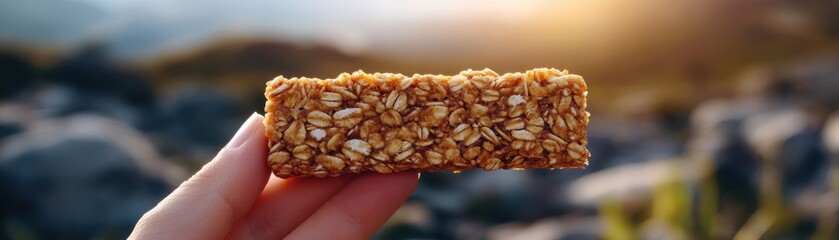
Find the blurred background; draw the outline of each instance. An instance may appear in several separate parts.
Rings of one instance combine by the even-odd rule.
[[[0,0],[0,239],[117,239],[126,237],[139,217],[212,157],[251,112],[262,112],[264,83],[278,75],[328,78],[350,71],[453,74],[465,69],[491,68],[499,72],[522,71],[537,67],[556,67],[584,76],[589,86],[591,121],[589,132],[590,165],[586,169],[547,171],[539,170],[424,174],[415,193],[375,236],[384,239],[837,239],[839,200],[839,32],[839,2],[824,0],[712,0],[702,1],[626,0],[348,1],[186,0]]]

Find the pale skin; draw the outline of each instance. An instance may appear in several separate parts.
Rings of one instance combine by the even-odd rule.
[[[417,184],[418,174],[414,173],[347,175],[335,178],[303,178],[281,179],[272,175],[267,165],[267,141],[264,135],[263,117],[253,113],[219,154],[140,219],[129,239],[350,239],[369,239],[413,192]]]

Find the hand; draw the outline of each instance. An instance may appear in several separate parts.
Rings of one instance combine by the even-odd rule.
[[[142,217],[131,234],[130,239],[277,239],[281,238],[296,239],[368,239],[393,214],[415,189],[418,177],[417,173],[403,173],[384,175],[373,174],[347,175],[335,178],[297,178],[284,180],[273,176],[266,165],[267,153],[267,144],[262,123],[263,117],[253,114],[215,158]]]

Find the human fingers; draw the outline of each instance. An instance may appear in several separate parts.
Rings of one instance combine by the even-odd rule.
[[[301,178],[283,179],[272,177],[252,208],[230,232],[227,239],[278,239],[287,235],[311,215],[342,188],[353,179],[355,175],[345,175],[337,178]]]
[[[215,239],[224,237],[233,223],[246,213],[262,190],[268,180],[269,170],[265,162],[267,158],[267,143],[264,134],[263,118],[254,112],[216,157],[141,218],[131,235],[130,239]]]
[[[386,175],[374,174],[364,174],[357,177],[323,205],[320,209],[288,235],[287,239],[367,239],[378,230],[412,193],[416,187],[418,178],[417,173],[399,173]]]

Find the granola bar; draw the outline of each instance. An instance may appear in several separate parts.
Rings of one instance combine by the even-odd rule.
[[[290,78],[278,77],[268,82],[266,87],[265,126],[270,149],[268,163],[274,174],[280,177],[324,177],[352,173],[369,172],[388,173],[404,171],[460,171],[465,169],[480,168],[485,170],[542,168],[551,169],[585,167],[590,154],[586,147],[586,132],[589,114],[586,110],[587,87],[582,77],[554,69],[540,68],[521,73],[509,73],[500,75],[489,69],[479,71],[467,70],[453,76],[415,74],[411,77],[400,74],[382,73],[368,74],[361,71],[341,74],[335,79]]]

